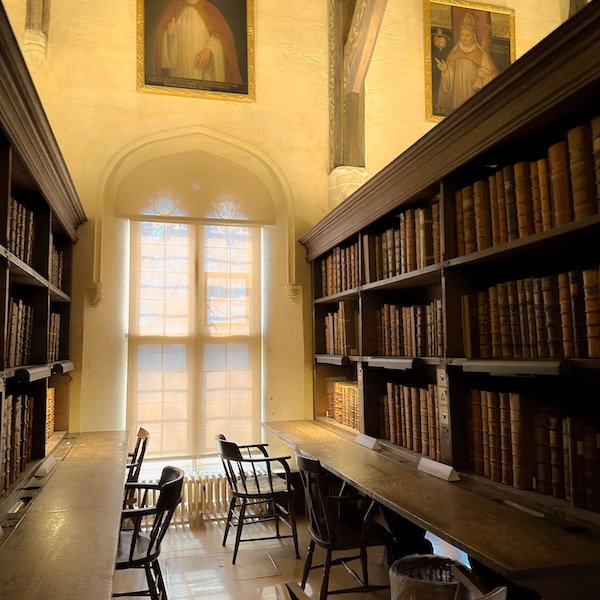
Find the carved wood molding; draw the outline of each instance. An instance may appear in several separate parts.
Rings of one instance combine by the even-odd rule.
[[[77,193],[20,50],[3,6],[0,3],[0,124],[19,158],[33,179],[72,241],[76,241],[76,228],[87,219]]]
[[[312,260],[394,209],[428,194],[436,194],[443,178],[476,161],[484,161],[487,156],[496,161],[501,151],[517,141],[542,135],[549,125],[576,113],[578,109],[587,110],[600,104],[600,2],[592,2],[527,53],[372,178],[299,239],[307,250],[307,260]]]

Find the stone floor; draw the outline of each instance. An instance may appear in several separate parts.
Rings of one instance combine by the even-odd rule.
[[[208,597],[213,600],[276,600],[275,584],[289,581],[300,582],[306,552],[310,539],[308,534],[306,517],[300,517],[298,526],[301,560],[294,557],[293,543],[291,539],[269,540],[241,543],[236,565],[232,565],[233,540],[231,535],[226,547],[222,547],[223,520],[202,520],[191,523],[174,521],[163,543],[160,562],[167,585],[169,600],[189,600]],[[388,578],[383,549],[375,548],[369,550],[369,571],[371,583],[386,583]],[[146,582],[140,572],[121,571],[114,574],[114,591],[128,591],[142,588]],[[332,569],[330,589],[352,586],[356,583],[343,566],[337,566]],[[310,573],[305,592],[312,598],[317,598],[321,580],[321,569],[315,569]],[[390,595],[388,589],[367,594],[346,594],[340,596],[348,600],[369,599],[389,599]],[[452,547],[445,547],[440,540],[432,538],[436,553],[449,555],[455,552],[455,558],[461,558]],[[322,562],[323,552],[317,548],[313,565]],[[272,525],[254,525],[254,530]],[[244,529],[251,536],[251,526]],[[351,565],[360,568],[358,561]]]

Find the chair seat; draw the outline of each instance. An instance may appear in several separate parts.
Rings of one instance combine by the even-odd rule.
[[[144,533],[138,533],[135,549],[133,556],[130,561],[130,550],[133,539],[134,531],[120,531],[119,538],[116,561],[116,566],[118,569],[120,564],[124,565],[126,564],[131,565],[138,562],[147,562],[152,559],[152,555],[148,553],[150,546],[150,537]]]
[[[244,493],[242,486],[240,486],[239,491],[240,495],[246,493],[251,496],[258,496],[262,494],[268,495],[284,493],[288,493],[288,485],[286,480],[278,477],[271,477],[264,475],[256,478],[248,479],[246,481],[246,490]]]
[[[390,537],[389,531],[384,527],[377,523],[371,522],[367,528],[357,528],[357,524],[346,520],[341,520],[330,524],[331,539],[327,540],[322,538],[317,530],[309,524],[308,529],[311,536],[317,544],[326,549],[331,548],[338,550],[349,550],[362,547],[385,546],[389,543]]]

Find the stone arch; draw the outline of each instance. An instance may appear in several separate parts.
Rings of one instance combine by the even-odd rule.
[[[132,141],[118,152],[107,165],[100,180],[96,208],[94,262],[94,286],[102,288],[102,257],[107,219],[126,217],[129,209],[126,198],[137,175],[154,171],[159,172],[163,164],[166,172],[172,166],[174,157],[184,157],[188,165],[195,159],[208,161],[221,172],[226,168],[230,169],[234,177],[240,176],[251,190],[254,201],[262,193],[269,197],[263,198],[262,215],[267,214],[270,206],[272,219],[269,223],[285,232],[287,249],[287,283],[291,294],[295,284],[295,233],[292,194],[287,180],[274,160],[257,147],[242,140],[201,126],[194,126],[181,129],[157,132]],[[184,178],[190,174],[190,169],[184,169]],[[211,189],[219,189],[214,184]]]

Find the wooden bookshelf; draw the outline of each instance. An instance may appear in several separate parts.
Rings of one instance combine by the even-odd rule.
[[[0,496],[14,489],[35,463],[46,456],[47,418],[46,406],[49,387],[54,389],[54,409],[51,414],[55,427],[66,430],[68,426],[68,371],[72,368],[69,351],[71,288],[71,250],[76,238],[76,230],[86,217],[3,8],[0,5],[0,334],[0,381],[2,412],[0,427],[2,468],[0,472]]]
[[[600,319],[596,319],[600,249],[600,139],[592,140],[590,122],[600,115],[600,4],[594,1],[521,58],[354,193],[302,237],[313,272],[315,355],[323,352],[324,315],[349,300],[357,306],[357,351],[351,360],[314,365],[316,421],[326,417],[327,382],[344,379],[358,383],[359,399],[358,431],[380,439],[387,452],[419,457],[425,437],[414,443],[412,434],[427,433],[426,455],[431,456],[430,440],[438,436],[437,459],[454,467],[482,494],[494,493],[598,530],[600,489],[598,485],[600,414],[598,394],[600,379]],[[561,431],[552,433],[553,444],[561,443],[561,460],[578,464],[589,484],[581,496],[564,497],[551,482],[550,444],[541,424],[558,414]],[[329,257],[352,244],[359,248],[359,287],[324,298],[321,267]],[[428,312],[424,329],[398,330],[398,316],[381,317],[383,306],[407,307],[416,315],[420,306],[439,306],[438,318]],[[546,183],[550,190],[551,219],[543,212],[539,185],[557,144],[567,153],[561,168],[551,164]],[[573,274],[572,286],[587,290],[583,329],[575,330],[576,313],[565,307],[575,306],[567,288],[569,274]],[[509,452],[510,414],[507,399],[524,398],[523,410],[531,419],[530,428],[513,416],[516,447]],[[575,131],[580,135],[583,127],[592,164],[583,175],[572,140]],[[396,418],[406,422],[426,407],[421,421],[415,421],[409,435],[391,434],[389,423],[395,402]],[[382,235],[397,228],[399,232],[387,270],[380,267]],[[507,473],[522,466],[504,463],[510,458],[530,465],[525,485],[514,486]],[[437,226],[405,227],[422,210],[426,222],[436,204]],[[486,437],[486,473],[474,462],[474,443],[478,444]],[[402,347],[393,337],[413,337],[411,354],[389,352]],[[399,409],[404,391],[417,390],[421,400]],[[483,393],[486,403],[474,420],[471,397]],[[502,218],[499,190],[512,202],[508,217]],[[432,336],[430,350],[415,349],[415,338]],[[575,353],[572,340],[583,332],[586,349]],[[533,423],[538,423],[539,442],[536,446]],[[567,197],[558,196],[566,183]],[[580,179],[588,177],[584,193]],[[425,258],[415,264],[414,253]],[[585,446],[586,458],[576,454]]]

